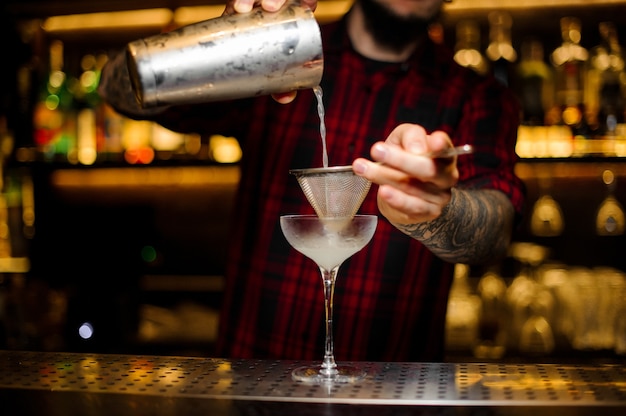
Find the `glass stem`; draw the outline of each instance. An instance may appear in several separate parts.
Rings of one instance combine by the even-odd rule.
[[[334,357],[333,332],[333,301],[334,291],[337,274],[339,267],[336,267],[330,271],[320,268],[324,287],[325,316],[326,322],[325,352],[323,361],[320,372],[323,376],[330,378],[338,374],[337,366]]]

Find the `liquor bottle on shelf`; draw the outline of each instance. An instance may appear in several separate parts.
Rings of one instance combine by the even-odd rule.
[[[523,125],[540,126],[546,124],[546,111],[554,106],[554,75],[553,70],[547,63],[544,58],[544,51],[542,42],[536,39],[525,39],[521,45],[521,58],[516,68],[515,89],[520,100],[522,108],[522,121]]]
[[[74,109],[73,95],[68,86],[68,78],[63,69],[63,43],[59,40],[55,40],[50,43],[49,70],[48,77],[44,80],[39,99],[34,108],[33,123],[35,144],[46,160],[67,161],[69,155],[75,150],[76,142],[76,123]]]
[[[579,19],[574,17],[562,17],[560,21],[562,44],[552,52],[551,59],[555,69],[555,103],[558,109],[558,114],[560,122],[570,127],[574,137],[590,138],[591,133],[586,118],[586,111],[584,101],[584,76],[586,63],[588,59],[588,50],[580,45],[581,37],[581,24]]]
[[[482,359],[501,359],[505,353],[506,347],[506,323],[507,316],[506,293],[507,287],[506,283],[495,266],[490,266],[480,278],[477,285],[477,292],[480,298],[480,304],[478,340],[473,349],[474,357]]]
[[[477,343],[479,332],[480,299],[473,288],[470,279],[470,267],[465,264],[455,264],[453,282],[450,291],[450,295],[446,317],[445,329],[446,349],[449,351],[471,351],[473,346]]]
[[[459,65],[470,68],[481,74],[486,74],[489,70],[488,62],[480,50],[481,43],[479,25],[474,21],[469,19],[458,22],[456,29],[456,41],[454,59]]]
[[[517,54],[511,42],[511,34],[512,18],[509,13],[497,11],[492,11],[488,16],[490,28],[489,36],[490,42],[486,50],[486,55],[492,63],[492,70],[495,77],[505,85],[510,85],[512,76],[512,65],[517,59]]]
[[[626,225],[624,208],[615,196],[616,183],[617,181],[616,176],[611,169],[606,169],[602,174],[602,180],[607,188],[607,195],[598,208],[596,218],[596,231],[597,235],[604,236],[620,235],[624,234]]]
[[[626,107],[626,72],[624,68],[625,59],[619,40],[615,24],[611,22],[600,22],[599,29],[601,40],[600,44],[591,49],[587,77],[587,88],[585,96],[585,101],[588,107],[590,116],[597,126],[598,135],[608,137],[615,137],[619,125],[624,123]]]
[[[74,93],[76,102],[77,112],[77,162],[86,165],[91,165],[96,161],[98,154],[102,149],[104,138],[103,126],[104,124],[103,116],[102,101],[97,91],[100,78],[100,71],[106,60],[98,57],[93,54],[87,54],[82,57],[80,65],[82,72],[79,78],[79,82]]]

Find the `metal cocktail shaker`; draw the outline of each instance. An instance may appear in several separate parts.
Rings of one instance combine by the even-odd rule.
[[[134,41],[127,45],[127,61],[132,83],[139,103],[144,108],[166,105],[199,103],[265,95],[315,87],[319,84],[323,70],[323,55],[320,28],[311,10],[289,3],[277,12],[266,12],[257,7],[248,13],[227,15],[182,27],[173,31]]]

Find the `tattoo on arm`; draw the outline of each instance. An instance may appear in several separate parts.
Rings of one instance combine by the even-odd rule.
[[[470,264],[496,260],[505,254],[511,237],[514,212],[511,204],[507,197],[499,191],[494,190],[461,189],[453,188],[452,198],[439,217],[431,221],[415,224],[393,224],[400,230],[421,242],[442,259],[453,262]]]

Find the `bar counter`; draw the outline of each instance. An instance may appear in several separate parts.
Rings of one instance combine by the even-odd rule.
[[[395,415],[622,415],[626,414],[626,366],[613,364],[587,365],[468,363],[396,363],[362,362],[368,374],[363,381],[352,384],[328,385],[310,385],[291,380],[292,369],[305,363],[296,361],[242,360],[165,356],[12,351],[0,351],[0,415],[186,415],[220,416],[225,415],[374,415],[378,416]]]

